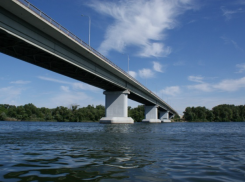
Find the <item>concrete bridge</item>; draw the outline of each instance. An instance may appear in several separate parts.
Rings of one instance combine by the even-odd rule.
[[[105,98],[105,106],[106,110],[105,117],[100,120],[101,123],[134,123],[133,119],[128,116],[128,98],[145,105],[145,118],[143,122],[153,123],[168,122],[171,117],[178,113],[169,105],[156,95],[116,65],[84,42],[65,28],[37,8],[25,0],[0,0],[0,52],[38,66],[58,73],[89,84],[100,88],[104,90]]]

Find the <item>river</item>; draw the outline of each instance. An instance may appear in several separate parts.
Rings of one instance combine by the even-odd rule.
[[[47,181],[89,181],[112,182],[116,181],[129,182],[209,182],[213,181],[218,182],[224,181],[245,182],[245,123],[233,123],[229,122],[223,123],[172,123],[150,124],[137,123],[133,124],[105,125],[97,123],[77,123],[45,122],[0,122],[0,182],[23,182],[28,181],[32,182]]]

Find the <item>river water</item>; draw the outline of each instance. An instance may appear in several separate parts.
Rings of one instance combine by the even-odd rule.
[[[176,182],[199,182],[209,181],[245,182],[245,123],[175,123],[147,124],[137,123],[133,124],[107,125],[96,123],[71,123],[49,122],[0,122],[0,181],[5,182],[29,181],[33,182],[46,181],[92,181],[109,182],[113,181],[134,182]]]

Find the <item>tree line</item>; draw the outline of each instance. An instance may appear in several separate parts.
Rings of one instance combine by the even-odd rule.
[[[105,116],[105,107],[101,105],[94,106],[89,104],[87,107],[78,108],[80,107],[77,105],[71,105],[68,109],[68,107],[59,106],[55,108],[51,109],[43,107],[39,108],[30,103],[23,106],[17,106],[6,104],[0,104],[0,121],[51,121],[72,122],[76,122],[91,121],[96,122]],[[203,121],[201,122],[210,121],[222,122],[229,121],[245,121],[245,105],[236,106],[234,105],[225,105],[219,105],[215,107],[210,110],[205,107],[188,107],[185,109],[183,119],[181,119],[176,114],[173,120],[176,121],[187,121],[191,122],[196,121]],[[132,117],[135,122],[141,122],[144,118],[144,105],[140,105],[135,108],[128,107],[128,113],[129,117]]]
[[[101,118],[105,116],[105,107],[101,105],[94,106],[89,104],[87,107],[78,108],[78,105],[71,105],[69,108],[61,106],[51,109],[43,107],[42,108],[38,108],[31,103],[22,106],[18,106],[6,104],[0,104],[0,121],[53,121],[72,122],[76,122],[91,121],[96,122],[100,120]],[[131,117],[136,121],[142,121],[144,118],[144,106],[142,105],[135,108],[128,107],[129,118]]]
[[[239,105],[239,106],[223,104],[224,105],[220,105],[216,106],[210,110],[204,107],[188,107],[185,109],[183,118],[187,121],[191,122],[196,121],[213,121],[218,122],[237,121],[245,121],[245,105]]]

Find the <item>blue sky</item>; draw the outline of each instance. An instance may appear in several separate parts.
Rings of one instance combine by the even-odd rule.
[[[245,105],[245,0],[208,0],[204,1],[194,0],[120,0],[89,0],[54,0],[48,1],[30,0],[30,2],[86,42],[88,42],[88,17],[82,17],[81,13],[91,17],[91,46],[100,52],[124,70],[128,72],[128,57],[129,59],[129,73],[168,103],[181,114],[189,106],[204,106],[210,109],[218,104],[226,104]],[[19,105],[32,103],[38,107],[46,107],[53,108],[59,106],[69,106],[73,104],[79,104],[81,108],[89,104],[93,105],[104,104],[105,99],[102,90],[13,58],[0,53],[0,103]],[[129,106],[136,107],[139,103],[129,101]]]

